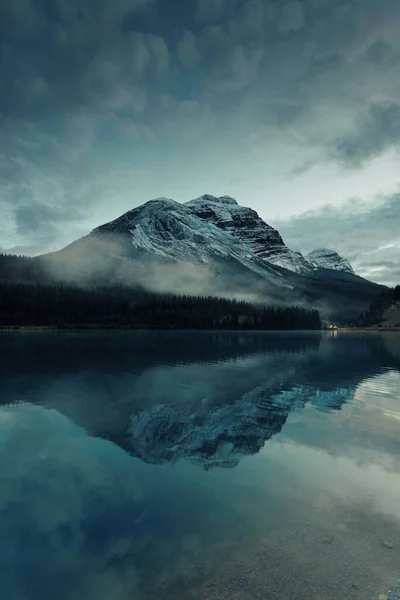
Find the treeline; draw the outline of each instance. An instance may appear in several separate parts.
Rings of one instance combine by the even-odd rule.
[[[369,309],[358,318],[354,325],[359,326],[366,326],[378,324],[382,322],[385,311],[396,302],[400,302],[400,285],[396,286],[397,287],[384,289],[375,301],[370,305]]]
[[[41,261],[39,257],[30,257],[5,254],[0,254],[0,281],[7,281],[37,283],[47,281],[51,280],[42,267]]]
[[[214,297],[194,297],[187,295],[160,294],[121,286],[84,288],[72,285],[57,283],[37,284],[0,279],[0,327],[28,326],[70,328],[182,329],[222,329],[235,330],[280,329],[289,330],[296,329],[313,330],[322,328],[318,311],[292,307],[260,307],[246,302]]]

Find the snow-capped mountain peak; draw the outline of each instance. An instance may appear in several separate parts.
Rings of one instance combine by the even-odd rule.
[[[256,211],[248,207],[240,206],[236,200],[229,196],[216,197],[210,194],[205,194],[183,204],[170,198],[162,197],[151,200],[129,211],[120,217],[94,230],[91,235],[96,236],[104,234],[122,234],[125,240],[129,240],[131,249],[145,251],[173,259],[194,262],[203,264],[222,257],[236,260],[253,271],[279,274],[273,267],[280,267],[298,274],[309,275],[320,269],[326,269],[354,274],[351,265],[333,250],[323,249],[316,250],[305,257],[287,247],[278,231],[265,222]]]
[[[256,272],[272,272],[274,265],[299,273],[309,273],[314,270],[301,254],[292,251],[286,247],[278,231],[263,221],[253,209],[240,206],[235,199],[229,196],[216,197],[208,193],[184,204],[179,203],[170,198],[161,197],[147,202],[129,211],[113,221],[95,229],[91,235],[96,236],[104,234],[122,234],[130,239],[131,247],[175,259],[206,263],[214,258],[222,257],[234,259]]]
[[[206,203],[213,203],[223,205],[234,205],[238,206],[237,200],[231,197],[226,195],[219,197],[214,196],[210,194],[205,194],[184,204],[189,205],[199,204],[203,202]]]
[[[313,251],[306,256],[308,260],[316,269],[326,269],[353,274],[355,274],[354,270],[348,260],[342,257],[335,251],[331,249],[321,248]]]
[[[169,198],[159,198],[147,202],[130,211],[113,221],[94,230],[91,235],[121,233],[129,236],[133,248],[152,252],[156,254],[176,259],[205,262],[210,254],[227,255],[230,250],[230,238],[215,228],[197,218],[187,207]]]

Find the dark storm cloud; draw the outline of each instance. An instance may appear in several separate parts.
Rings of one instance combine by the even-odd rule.
[[[288,220],[275,223],[287,244],[291,247],[305,253],[317,248],[331,248],[337,251],[351,262],[358,273],[377,282],[391,285],[398,284],[400,280],[400,195],[396,194],[379,202],[378,206],[368,205],[356,200],[352,200],[342,206],[336,207],[328,205],[316,211],[311,211]]]
[[[236,3],[234,12],[227,13],[224,23],[213,23],[194,35],[186,32],[181,42],[194,57],[194,63],[199,69],[204,89],[217,93],[243,92],[246,96],[234,96],[238,106],[235,115],[240,118],[246,113],[263,127],[296,128],[303,139],[321,146],[323,161],[332,158],[357,168],[365,159],[380,155],[398,141],[394,132],[391,138],[378,131],[394,116],[388,109],[399,96],[396,81],[400,74],[400,61],[396,60],[399,50],[399,5],[392,0],[356,2],[311,1],[266,2],[259,0]],[[353,120],[360,119],[359,131],[353,133]],[[358,141],[366,145],[356,158]],[[324,128],[319,127],[319,119],[323,119]],[[378,142],[375,148],[371,147],[375,138]],[[352,155],[352,160],[345,160],[347,154]],[[338,131],[343,133],[338,140]]]
[[[45,234],[49,237],[55,232],[57,224],[68,222],[71,212],[63,207],[53,207],[30,201],[30,204],[23,204],[15,209],[15,217],[18,234],[22,236],[29,236],[36,232],[40,231],[41,235]]]
[[[99,109],[105,108],[98,103],[107,102],[115,88],[125,81],[129,91],[132,86],[139,83],[146,72],[160,73],[166,71],[168,64],[168,49],[162,37],[149,33],[122,32],[122,26],[127,13],[134,14],[142,12],[145,6],[152,4],[151,0],[118,0],[114,2],[97,2],[90,0],[81,0],[30,3],[25,0],[7,0],[2,7],[3,17],[0,21],[2,45],[1,85],[5,92],[0,97],[0,113],[16,118],[31,117],[46,119],[53,114],[96,103]]]
[[[186,156],[194,147],[218,147],[239,145],[242,139],[259,132],[267,144],[272,135],[288,135],[294,144],[317,147],[321,161],[333,160],[352,169],[398,145],[399,132],[400,28],[400,6],[397,0],[224,0],[20,0],[2,0],[0,8],[0,202],[6,217],[0,225],[0,236],[14,228],[17,238],[12,244],[26,243],[22,236],[33,230],[41,238],[59,229],[64,214],[67,229],[74,220],[66,215],[79,214],[76,221],[100,205],[104,193],[98,191],[107,171],[109,190],[120,183],[113,174],[122,164],[130,171],[147,168],[170,155],[172,147]],[[25,207],[30,196],[33,206],[39,206],[40,219]],[[81,211],[74,211],[85,196]]]
[[[400,285],[400,263],[399,259],[400,253],[400,247],[399,245],[393,253],[392,251],[392,260],[382,258],[382,254],[385,255],[383,251],[374,259],[370,257],[364,260],[362,257],[357,261],[357,269],[359,273],[364,273],[365,277],[378,283],[391,286]],[[389,250],[385,252],[389,255]]]
[[[371,105],[366,114],[357,120],[354,132],[344,136],[336,142],[333,152],[334,157],[336,158],[347,167],[357,167],[362,165],[365,161],[381,154],[386,150],[400,145],[400,105],[393,102],[386,102]]]
[[[258,80],[259,89],[274,96],[295,91],[303,105],[307,98],[307,85],[341,66],[360,44],[367,43],[377,26],[384,27],[391,9],[396,14],[394,0],[385,0],[378,11],[377,0],[367,0],[361,9],[358,3],[305,0],[270,2],[255,0],[228,2],[224,0],[191,0],[187,2],[152,0],[120,0],[110,3],[91,0],[51,1],[6,0],[3,4],[0,34],[2,39],[2,84],[7,93],[2,94],[0,108],[3,114],[48,116],[48,112],[94,103],[106,103],[116,86],[148,85],[154,76],[165,74],[173,64],[199,68],[195,84],[199,93],[208,85],[221,83],[221,91],[241,89]],[[390,46],[383,40],[372,39],[367,60],[372,64],[390,60]],[[174,88],[180,75],[178,70],[164,86]]]

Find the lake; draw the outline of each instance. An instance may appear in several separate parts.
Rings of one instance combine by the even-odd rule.
[[[400,572],[400,337],[398,333],[330,333],[178,332],[0,333],[0,571],[4,600],[340,600],[347,599],[376,600],[396,585]]]

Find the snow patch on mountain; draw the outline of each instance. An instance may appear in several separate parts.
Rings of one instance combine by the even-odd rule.
[[[336,251],[329,249],[316,249],[307,255],[308,260],[315,268],[322,269],[328,269],[347,273],[355,275],[353,268],[347,259],[340,256]]]

